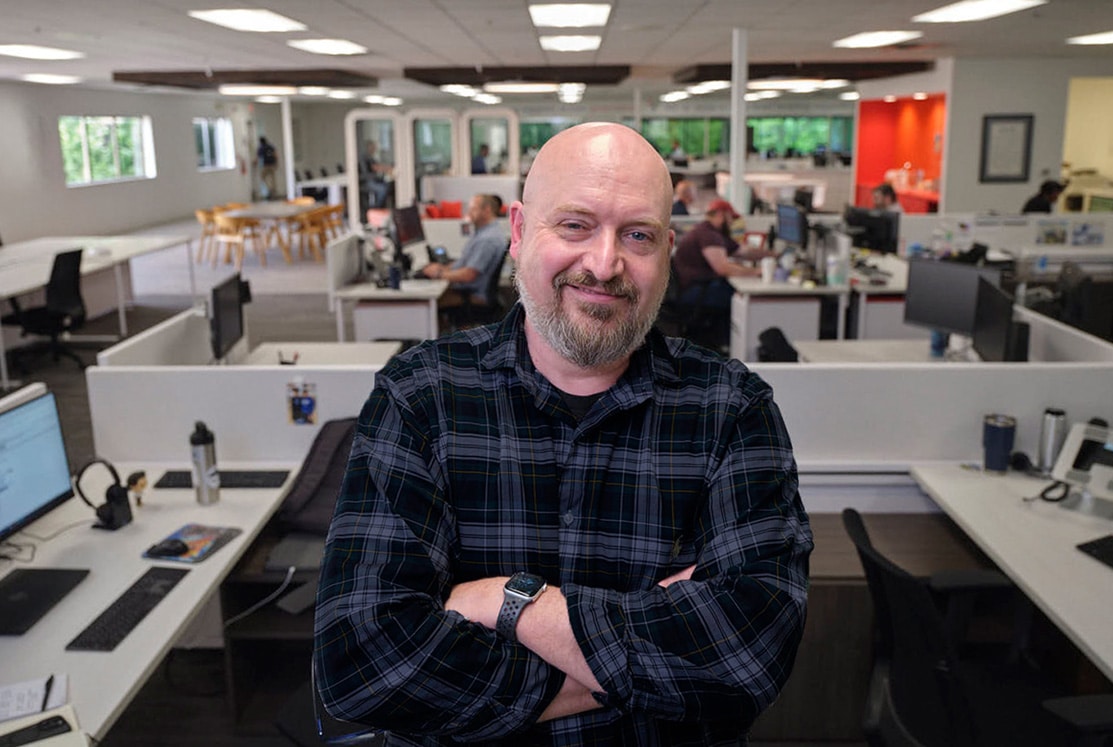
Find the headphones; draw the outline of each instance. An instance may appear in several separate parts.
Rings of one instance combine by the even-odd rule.
[[[119,474],[112,464],[104,459],[96,458],[86,463],[78,472],[73,481],[74,490],[85,503],[94,509],[99,522],[93,527],[111,530],[116,530],[132,521],[132,513],[128,496],[128,488],[121,484]],[[113,484],[106,489],[105,503],[98,507],[93,505],[83,492],[80,485],[82,477],[88,469],[97,463],[105,466],[113,478]],[[131,475],[128,482],[132,482]]]

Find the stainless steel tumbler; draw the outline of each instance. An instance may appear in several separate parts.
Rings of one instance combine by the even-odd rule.
[[[1050,475],[1063,445],[1068,430],[1065,411],[1055,408],[1046,408],[1042,420],[1038,451],[1037,468],[1042,475]]]

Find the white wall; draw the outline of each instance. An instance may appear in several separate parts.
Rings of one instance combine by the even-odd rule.
[[[1036,192],[1041,181],[1059,176],[1062,161],[1069,86],[1072,78],[1113,74],[1113,59],[960,59],[955,61],[951,95],[948,102],[947,147],[941,212],[990,211],[1009,213],[1018,212],[1025,200]],[[1028,183],[984,184],[978,182],[983,117],[988,114],[1034,114],[1030,174]]]
[[[1066,127],[1063,148],[1063,160],[1071,164],[1072,169],[1095,169],[1106,176],[1113,175],[1113,78],[1076,78],[1070,81]]]

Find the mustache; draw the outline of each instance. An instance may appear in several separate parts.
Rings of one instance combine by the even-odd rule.
[[[636,302],[639,296],[636,286],[624,277],[615,277],[605,281],[600,281],[591,271],[584,271],[573,273],[560,273],[554,278],[553,283],[554,290],[558,290],[564,286],[571,285],[581,287],[598,289],[606,294]]]

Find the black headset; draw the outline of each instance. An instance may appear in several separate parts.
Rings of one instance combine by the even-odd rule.
[[[118,473],[114,466],[106,460],[97,458],[86,463],[78,472],[74,478],[73,483],[74,490],[85,503],[95,510],[99,523],[94,527],[112,530],[117,529],[131,522],[132,516],[127,487],[122,484]],[[101,464],[105,466],[113,478],[113,484],[106,489],[105,503],[98,507],[89,500],[81,489],[81,480],[86,471],[95,464]]]

